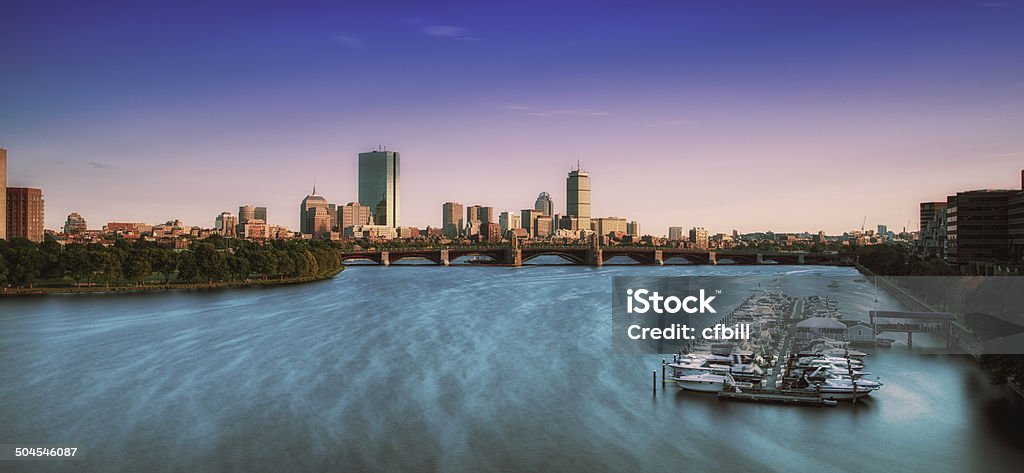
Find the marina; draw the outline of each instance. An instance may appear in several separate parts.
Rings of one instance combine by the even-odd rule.
[[[827,335],[845,334],[847,324],[859,325],[858,321],[841,322],[842,314],[835,299],[816,295],[798,298],[777,290],[763,289],[748,297],[715,327],[735,324],[749,328],[751,335],[738,343],[691,343],[674,354],[671,362],[662,361],[662,384],[674,384],[682,390],[703,393],[717,393],[718,399],[824,407],[836,406],[840,401],[855,403],[880,389],[883,384],[866,372],[863,359],[868,354],[850,347],[851,341],[831,338]],[[835,288],[840,284],[833,280],[826,287]]]

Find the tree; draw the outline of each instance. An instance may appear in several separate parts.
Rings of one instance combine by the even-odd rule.
[[[198,273],[204,277],[210,282],[224,279],[229,271],[226,256],[221,252],[216,249],[214,245],[207,243],[201,243],[194,246],[192,252],[195,257]]]
[[[181,253],[178,257],[177,272],[178,270],[178,279],[190,282],[197,280],[200,276],[199,269],[194,253],[190,251]]]
[[[103,281],[108,288],[111,282],[117,280],[121,275],[121,263],[113,252],[100,247],[100,248],[90,250],[90,259],[93,272],[99,280]]]
[[[237,280],[248,280],[250,273],[250,261],[244,257],[233,255],[227,257],[228,266],[233,277]]]
[[[88,251],[84,246],[76,244],[68,246],[62,256],[62,264],[65,274],[70,277],[75,281],[77,287],[81,282],[91,276],[93,271]]]
[[[147,253],[145,250],[133,249],[129,253],[127,258],[123,265],[123,272],[125,277],[131,282],[140,285],[152,274],[152,265]]]
[[[26,239],[18,238],[10,241],[9,260],[9,277],[14,284],[20,287],[32,287],[33,283],[41,274],[44,267],[44,257],[36,244]]]
[[[174,250],[167,248],[159,247],[148,250],[152,268],[163,276],[165,285],[169,283],[171,275],[178,270],[179,259],[177,254]]]

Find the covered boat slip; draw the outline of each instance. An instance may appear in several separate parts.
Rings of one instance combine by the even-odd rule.
[[[907,332],[908,347],[913,347],[913,333],[924,333],[941,334],[945,336],[948,345],[951,339],[951,327],[956,318],[954,314],[946,312],[881,311],[871,310],[869,316],[871,327],[876,335],[882,332]]]

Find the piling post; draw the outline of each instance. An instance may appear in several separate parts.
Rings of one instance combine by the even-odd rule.
[[[652,392],[656,397],[657,389],[657,371],[653,369],[652,374]]]
[[[662,383],[663,387],[666,382],[666,362],[664,358],[663,357],[661,366],[662,370]]]

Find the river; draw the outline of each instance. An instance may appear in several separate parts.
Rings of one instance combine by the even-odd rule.
[[[651,375],[661,355],[617,355],[611,350],[610,277],[617,275],[785,275],[801,273],[845,281],[858,276],[851,268],[776,266],[629,266],[448,267],[394,265],[390,267],[354,266],[330,281],[280,287],[129,294],[62,295],[0,299],[0,443],[78,446],[79,460],[0,461],[0,471],[469,471],[1015,471],[1024,462],[1021,405],[1004,386],[992,385],[969,357],[936,354],[915,337],[915,348],[877,349],[865,363],[886,385],[861,404],[819,408],[721,402],[713,396],[681,392],[672,385],[652,396]],[[846,310],[863,316],[874,302],[869,285],[844,283],[839,293]],[[899,306],[882,293],[878,303],[883,308]]]

